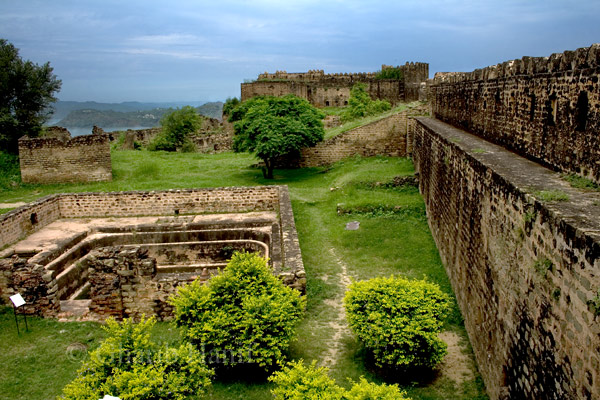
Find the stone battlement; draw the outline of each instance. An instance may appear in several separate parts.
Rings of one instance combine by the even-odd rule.
[[[437,118],[514,151],[523,156],[559,171],[578,174],[600,183],[600,144],[597,133],[600,128],[600,43],[588,47],[540,58],[526,57],[466,73],[437,73],[429,89],[433,115]]]

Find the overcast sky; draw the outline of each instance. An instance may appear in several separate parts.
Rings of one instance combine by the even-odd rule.
[[[321,69],[327,72],[374,72],[384,64],[400,65],[407,61],[429,62],[431,78],[436,71],[467,71],[524,56],[543,56],[587,46],[600,41],[600,1],[596,0],[351,0],[259,0],[243,1],[221,0],[202,1],[198,0],[143,1],[137,0],[40,0],[0,0],[0,35],[18,47],[22,57],[38,63],[49,61],[63,83],[59,98],[65,100],[110,102],[133,101],[210,101],[240,95],[240,83],[265,71],[285,70],[292,72]]]

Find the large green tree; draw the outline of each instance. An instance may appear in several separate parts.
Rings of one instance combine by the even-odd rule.
[[[275,161],[281,158],[299,155],[301,148],[310,147],[323,140],[324,132],[322,120],[326,115],[305,100],[293,95],[287,95],[282,97],[255,97],[242,103],[232,111],[229,120],[234,123],[235,136],[234,141],[234,150],[238,152],[247,151],[253,153],[265,163],[264,177],[272,180]]]
[[[19,56],[18,49],[4,39],[0,39],[0,149],[14,153],[18,152],[18,140],[22,135],[37,136],[40,132],[43,124],[48,118],[51,113],[49,106],[58,99],[53,96],[61,88],[61,81],[53,74],[53,70],[48,62],[42,65],[37,65],[30,61],[25,61]]]

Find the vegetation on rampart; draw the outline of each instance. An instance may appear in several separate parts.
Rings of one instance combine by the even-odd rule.
[[[348,105],[340,115],[342,122],[348,122],[356,119],[379,114],[390,110],[391,106],[389,102],[385,100],[372,100],[367,91],[367,85],[360,83],[354,85],[351,90]]]
[[[381,80],[389,79],[398,80],[403,80],[404,78],[403,69],[400,67],[389,67],[379,71],[375,74],[375,78]]]

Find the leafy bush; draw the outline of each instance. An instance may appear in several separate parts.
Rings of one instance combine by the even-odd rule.
[[[433,368],[442,360],[446,353],[447,346],[438,336],[442,327],[442,320],[450,310],[447,297],[436,284],[418,280],[412,281],[391,276],[352,283],[344,299],[346,312],[350,326],[374,357],[375,365],[381,368],[394,368],[405,369],[413,367]]]
[[[182,345],[178,348],[163,348],[157,350],[155,344],[150,341],[149,332],[155,322],[154,319],[143,320],[138,324],[126,319],[120,324],[110,319],[104,328],[108,334],[108,338],[94,351],[90,353],[90,360],[84,363],[80,369],[77,377],[63,389],[63,395],[59,399],[70,400],[97,400],[105,395],[117,396],[123,400],[152,400],[156,399],[175,400],[184,400],[203,393],[210,384],[211,371],[207,368],[199,351],[189,344]]]
[[[395,385],[390,385],[370,383],[363,377],[348,391],[340,387],[327,374],[327,368],[322,367],[318,368],[315,361],[308,368],[301,361],[291,363],[282,370],[273,374],[269,379],[277,385],[272,391],[276,400],[411,400]]]
[[[336,384],[334,380],[327,375],[327,368],[323,367],[317,369],[315,361],[307,368],[302,361],[292,362],[280,371],[274,373],[268,380],[278,385],[271,391],[277,400],[343,400],[344,390]]]
[[[387,68],[383,69],[376,74],[375,78],[380,80],[387,79],[404,80],[403,71],[401,67],[393,67],[391,68]]]
[[[225,115],[229,116],[233,110],[234,109],[240,104],[240,100],[236,97],[232,97],[234,98],[227,98],[223,106],[222,112],[224,116]]]
[[[364,377],[361,377],[359,382],[354,384],[345,397],[348,400],[410,400],[410,398],[406,397],[406,393],[400,390],[398,386],[396,385],[377,384],[368,382]]]
[[[359,83],[353,86],[350,93],[349,103],[348,105],[341,114],[341,118],[342,122],[347,122],[356,119],[385,112],[390,110],[391,106],[388,101],[376,100],[372,100],[366,90],[366,84]]]
[[[206,353],[208,364],[215,365],[231,366],[246,364],[257,366],[266,371],[270,371],[284,360],[284,355],[294,334],[296,324],[303,315],[305,301],[298,291],[287,287],[272,273],[265,259],[254,253],[236,252],[222,273],[214,277],[205,285],[197,281],[178,289],[178,293],[171,301],[175,308],[175,318],[178,326],[182,327],[184,337]]]
[[[18,156],[0,151],[0,192],[6,190],[11,190],[20,185],[21,181],[20,172],[20,168]]]
[[[193,107],[186,106],[164,115],[160,122],[163,129],[159,135],[149,144],[148,149],[152,151],[160,150],[169,151],[175,151],[180,150],[185,146],[189,147],[189,135],[201,128],[203,117],[197,113]]]

